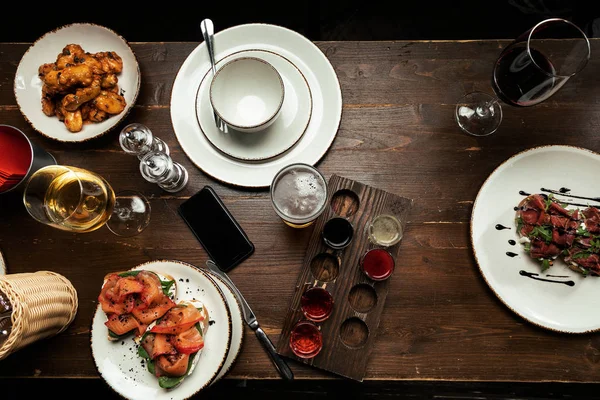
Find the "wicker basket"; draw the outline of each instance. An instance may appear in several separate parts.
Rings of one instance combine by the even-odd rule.
[[[0,348],[0,361],[10,354],[38,340],[55,335],[65,330],[75,317],[78,305],[77,293],[71,282],[61,275],[50,271],[40,271],[33,273],[23,273],[0,276],[0,289],[9,299],[13,308],[12,317],[12,329],[8,338]]]

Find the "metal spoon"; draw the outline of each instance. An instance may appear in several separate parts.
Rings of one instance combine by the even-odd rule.
[[[204,40],[206,44],[213,74],[213,78],[216,74],[216,66],[214,52],[214,25],[210,19],[205,19],[201,21],[200,26]],[[216,124],[217,128],[226,133],[227,131],[227,126],[217,113],[213,110],[214,119]]]

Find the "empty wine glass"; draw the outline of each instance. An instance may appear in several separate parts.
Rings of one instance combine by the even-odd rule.
[[[481,92],[468,93],[457,105],[455,111],[455,118],[460,128],[467,133],[477,136],[486,136],[496,131],[502,121],[502,109],[499,99],[511,106],[527,107],[541,103],[553,95],[571,78],[584,68],[591,56],[590,43],[584,32],[570,21],[558,18],[552,18],[540,22],[524,33],[503,49],[494,66],[492,77],[492,87],[497,97]]]
[[[139,193],[132,191],[123,191],[115,194],[109,183],[101,176],[93,172],[76,167],[57,165],[53,165],[39,169],[28,179],[22,199],[28,212],[35,220],[62,230],[73,232],[91,232],[105,225],[115,235],[128,237],[138,234],[148,225],[150,217],[150,206],[146,198]]]

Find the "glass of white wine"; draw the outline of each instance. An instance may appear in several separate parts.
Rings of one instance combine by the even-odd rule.
[[[139,233],[148,225],[150,217],[150,206],[147,200],[142,194],[132,191],[124,191],[116,194],[108,182],[98,174],[81,168],[59,165],[52,165],[40,169],[33,174],[27,182],[23,197],[24,204],[29,214],[38,221],[56,228],[72,232],[90,232],[106,225],[113,234],[120,236],[133,236]]]

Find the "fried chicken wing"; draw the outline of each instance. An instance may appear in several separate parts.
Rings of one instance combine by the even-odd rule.
[[[67,91],[70,87],[77,86],[89,86],[93,80],[93,75],[91,69],[86,65],[77,65],[58,70],[53,70],[46,73],[42,78],[43,83],[48,86],[47,90],[51,93],[59,93]]]
[[[103,71],[108,74],[113,73],[118,73],[122,72],[123,66],[123,62],[120,56],[116,52],[111,51],[107,52],[99,52],[94,54],[94,57],[101,63]]]
[[[75,94],[68,94],[64,96],[62,100],[62,104],[65,110],[70,111],[76,111],[80,106],[89,101],[93,99],[100,94],[101,90],[101,77],[96,77],[90,86],[82,88],[76,90]]]
[[[103,76],[102,75],[101,87],[104,89],[109,89],[114,87],[117,85],[118,81],[116,74],[107,74]]]
[[[82,115],[80,109],[73,112],[65,110],[62,101],[58,100],[56,104],[56,112],[60,120],[62,120],[69,131],[75,133],[81,131],[83,124],[83,120]]]
[[[43,85],[42,90],[42,110],[46,116],[51,116],[55,115],[55,104],[51,94],[47,92],[46,87],[46,85]]]
[[[69,44],[65,46],[60,54],[58,54],[57,59],[55,63],[58,69],[62,69],[73,65],[77,63],[77,59],[79,56],[84,54],[84,51],[79,44]]]
[[[69,131],[75,133],[81,131],[83,124],[82,115],[80,110],[76,110],[75,112],[65,112],[65,118],[64,123]]]
[[[93,105],[100,110],[112,115],[117,114],[123,111],[126,105],[126,101],[123,96],[116,93],[110,92],[103,89],[98,96],[93,100]]]
[[[42,64],[38,69],[38,74],[40,78],[43,78],[47,73],[51,71],[55,71],[57,68],[55,63],[45,63],[47,64]]]
[[[59,80],[60,84],[67,87],[78,86],[88,86],[92,83],[93,79],[93,75],[92,71],[90,67],[84,64],[80,64],[73,66],[65,68],[58,72],[60,73]]]
[[[103,69],[101,62],[96,59],[91,53],[85,53],[84,55],[80,55],[75,61],[79,64],[86,65],[91,68],[93,75],[102,75],[106,73]]]
[[[107,119],[110,115],[103,111],[102,111],[97,108],[92,104],[89,109],[88,115],[88,119],[93,122],[101,122]]]

